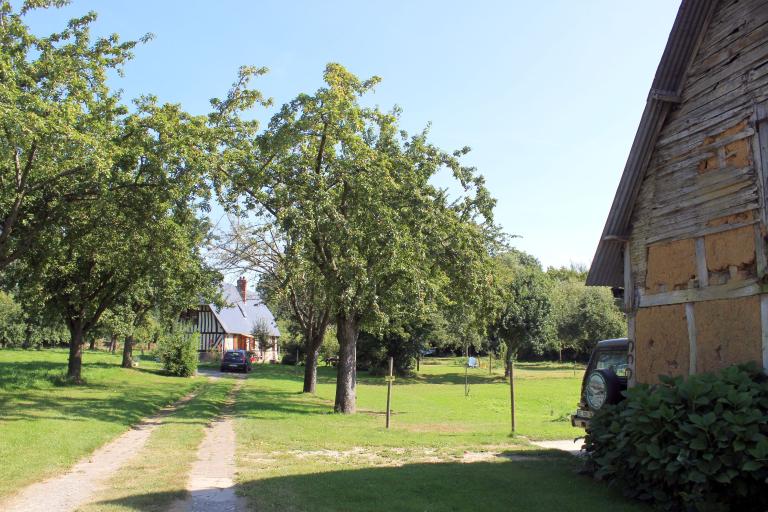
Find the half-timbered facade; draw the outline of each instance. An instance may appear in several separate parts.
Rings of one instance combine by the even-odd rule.
[[[200,352],[220,352],[240,349],[255,352],[259,360],[263,362],[278,361],[280,356],[279,338],[280,334],[272,314],[265,304],[263,304],[258,296],[247,291],[245,278],[241,278],[238,282],[237,287],[226,284],[222,285],[222,295],[227,303],[225,307],[219,308],[213,304],[200,304],[197,308],[188,310],[183,316],[183,320],[193,327],[200,335]],[[254,334],[261,331],[264,341],[260,342]]]
[[[683,0],[650,91],[645,110],[589,273],[587,284],[622,288],[630,338],[632,382],[656,382],[659,375],[683,375],[713,371],[738,362],[755,361],[768,368],[768,280],[766,269],[766,178],[768,174],[768,0]]]

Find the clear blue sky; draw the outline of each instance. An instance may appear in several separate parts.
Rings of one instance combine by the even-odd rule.
[[[432,141],[446,150],[469,145],[473,150],[465,162],[477,166],[498,202],[495,218],[507,232],[521,236],[514,245],[538,257],[545,266],[590,263],[633,138],[651,82],[679,4],[677,0],[566,0],[545,2],[477,1],[251,1],[141,0],[121,1],[74,0],[68,8],[32,14],[27,18],[37,33],[57,29],[65,19],[90,10],[98,11],[97,34],[118,32],[125,40],[153,32],[156,39],[136,50],[136,57],[126,68],[126,78],[114,81],[128,99],[151,92],[163,101],[178,102],[193,113],[206,113],[210,97],[224,95],[242,63],[269,67],[270,73],[255,84],[279,106],[301,92],[311,92],[321,85],[321,74],[327,62],[339,62],[363,78],[376,74],[384,79],[371,100],[382,107],[402,106],[404,127],[413,132],[432,122]]]

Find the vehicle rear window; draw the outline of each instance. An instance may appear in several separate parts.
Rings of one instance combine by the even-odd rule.
[[[226,353],[224,356],[224,361],[233,362],[241,362],[244,360],[244,356],[240,353]]]
[[[596,364],[596,369],[610,369],[619,377],[627,378],[627,354],[623,352],[602,352],[598,354],[598,358]]]

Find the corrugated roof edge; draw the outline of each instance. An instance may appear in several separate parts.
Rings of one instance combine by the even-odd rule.
[[[681,4],[656,73],[640,123],[634,140],[587,278],[586,285],[624,287],[622,254],[623,244],[617,240],[629,236],[632,211],[658,136],[671,106],[680,95],[685,76],[718,0],[683,0]],[[609,237],[617,237],[612,240],[605,240]]]

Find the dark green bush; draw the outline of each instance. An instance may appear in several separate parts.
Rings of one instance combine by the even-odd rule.
[[[757,365],[731,366],[717,374],[704,374],[683,378],[664,378],[658,386],[639,385],[628,390],[626,400],[614,406],[607,406],[595,415],[586,437],[587,468],[595,477],[621,489],[629,496],[654,503],[665,510],[716,511],[768,511],[768,381]]]
[[[175,328],[161,335],[158,341],[156,350],[164,369],[174,376],[187,377],[194,375],[197,369],[199,361],[198,346],[199,348],[199,333],[185,333],[183,327],[175,327]]]
[[[359,335],[357,350],[357,360],[359,368],[368,370],[370,375],[383,376],[388,373],[389,357],[393,357],[393,369],[396,376],[404,377],[413,375],[413,371],[420,346],[417,340],[404,334],[388,332],[383,335],[374,335],[364,331]]]

